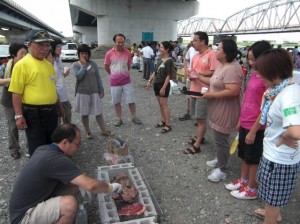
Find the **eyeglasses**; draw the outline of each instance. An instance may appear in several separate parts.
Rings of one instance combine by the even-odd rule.
[[[66,139],[72,144],[73,142],[77,147],[78,149],[81,145],[81,142],[76,143],[76,142],[73,141],[75,140]]]
[[[202,40],[198,39],[196,40],[192,40],[192,42],[200,42]]]

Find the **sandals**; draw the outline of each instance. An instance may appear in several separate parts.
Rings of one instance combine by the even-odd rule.
[[[161,121],[161,122],[156,124],[155,127],[156,128],[160,128],[165,126],[167,124],[163,121]]]
[[[110,131],[103,131],[102,133],[101,131],[101,136],[106,137],[112,137],[115,135]]]
[[[15,151],[11,153],[11,157],[14,159],[19,159],[20,157],[20,153],[17,151]]]
[[[261,208],[258,208],[251,210],[254,215],[259,218],[264,220],[265,218],[265,209]],[[282,217],[278,217],[276,221],[278,223],[276,224],[280,224],[282,221]]]
[[[183,150],[183,153],[186,154],[190,154],[194,155],[196,153],[200,153],[201,152],[200,145],[199,147],[195,147],[193,144],[192,146]]]
[[[161,130],[161,133],[167,133],[171,131],[171,126],[165,125],[164,126]]]
[[[197,140],[193,137],[191,135],[187,142],[189,145],[194,145],[194,144],[196,141]],[[201,144],[204,144],[205,142],[205,138],[203,137],[201,141]]]

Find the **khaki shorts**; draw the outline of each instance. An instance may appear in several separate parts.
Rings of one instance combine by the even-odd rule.
[[[72,196],[76,197],[80,189],[76,186],[71,184],[67,184],[69,185],[59,187],[54,195],[56,195],[55,196],[47,200],[40,203],[36,206],[32,208],[28,209],[28,210],[25,214],[21,222],[21,224],[42,224],[57,223],[55,222],[59,219],[60,213],[60,204],[61,196],[70,195],[74,195]]]
[[[195,115],[193,116],[197,119],[204,120],[207,118],[207,101],[206,99],[202,99],[191,97],[191,115]]]
[[[34,207],[29,209],[25,214],[23,220],[22,218],[21,224],[31,224],[36,223],[43,224],[54,223],[59,219],[60,211],[60,203],[61,195],[57,197],[51,198],[38,204],[38,205]]]
[[[126,104],[135,103],[135,99],[133,91],[133,88],[131,83],[121,86],[113,86],[111,87],[111,91],[112,101],[113,105],[120,103],[121,103],[122,97],[123,96],[125,100]]]

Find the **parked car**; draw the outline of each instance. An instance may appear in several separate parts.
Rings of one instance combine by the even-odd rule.
[[[9,45],[0,45],[0,78],[3,78],[4,77],[4,73],[6,65],[7,61],[8,62],[10,54],[9,53]]]
[[[62,52],[60,57],[63,61],[70,60],[78,60],[77,51],[77,44],[75,43],[67,43],[63,45],[62,48],[61,52]]]
[[[6,64],[9,59],[10,54],[9,53],[9,45],[0,45],[0,65],[5,64]]]

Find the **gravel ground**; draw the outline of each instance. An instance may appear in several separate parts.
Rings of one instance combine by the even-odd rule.
[[[201,146],[202,152],[196,155],[184,155],[181,150],[189,146],[185,143],[190,135],[194,135],[195,129],[192,120],[182,121],[177,120],[185,111],[185,97],[181,95],[170,96],[169,103],[171,109],[172,131],[166,134],[161,134],[159,129],[153,127],[160,120],[158,106],[153,91],[145,88],[146,84],[142,77],[136,70],[132,72],[132,79],[135,91],[138,117],[142,120],[143,125],[136,125],[131,122],[128,107],[123,107],[123,119],[124,125],[118,128],[114,127],[115,113],[110,100],[110,94],[108,78],[103,69],[103,60],[97,59],[101,72],[106,94],[104,100],[105,119],[108,129],[112,130],[115,134],[128,142],[135,166],[142,170],[163,212],[159,219],[161,224],[214,224],[221,223],[244,224],[256,224],[262,222],[251,214],[251,209],[262,206],[260,200],[238,200],[233,198],[225,188],[223,184],[238,178],[240,161],[235,153],[230,158],[227,179],[218,183],[208,182],[207,177],[211,170],[206,165],[206,161],[214,158],[213,142],[211,130],[206,131],[206,143]],[[15,181],[20,171],[28,161],[24,154],[25,136],[21,131],[22,158],[18,160],[14,160],[9,156],[7,136],[7,126],[2,107],[0,107],[1,148],[0,163],[0,223],[8,223],[8,201]],[[91,117],[90,125],[95,138],[89,141],[84,138],[84,130],[78,115],[73,113],[73,123],[78,124],[82,131],[82,146],[76,155],[74,160],[83,171],[91,176],[95,176],[96,167],[106,165],[103,155],[107,147],[107,139],[100,137],[98,128],[93,117]],[[283,209],[284,224],[295,224],[300,222],[300,186],[299,182],[288,207]],[[93,202],[87,206],[89,223],[100,223],[96,197],[95,196]],[[71,104],[74,102],[74,94],[75,78],[71,76],[66,79]]]

